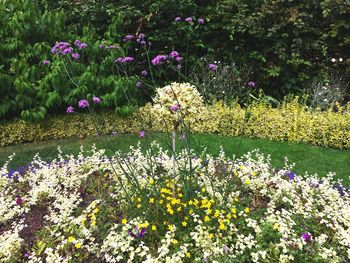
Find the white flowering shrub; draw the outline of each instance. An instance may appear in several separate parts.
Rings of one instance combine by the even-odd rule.
[[[256,152],[248,153],[240,159],[228,159],[222,151],[217,158],[203,152],[199,157],[184,151],[177,156],[176,174],[178,178],[173,178],[173,160],[171,154],[154,145],[144,154],[140,148],[131,148],[129,153],[108,158],[103,151],[93,148],[91,155],[62,156],[48,164],[37,157],[21,172],[8,171],[7,166],[0,168],[2,175],[0,189],[1,203],[8,211],[0,210],[0,262],[7,262],[300,262],[346,262],[350,260],[350,197],[348,189],[332,179],[333,173],[322,179],[312,176],[303,177],[293,174],[289,165],[279,171],[271,167],[268,159]]]
[[[185,121],[189,121],[192,123],[194,123],[196,119],[202,112],[205,108],[203,102],[203,100],[200,94],[196,88],[188,83],[177,83],[175,82],[171,84],[161,88],[156,88],[156,95],[153,100],[153,109],[154,117],[159,118],[163,121],[168,120],[164,123],[171,123],[174,121],[180,121],[182,117]]]

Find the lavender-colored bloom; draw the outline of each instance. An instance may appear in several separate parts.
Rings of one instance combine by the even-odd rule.
[[[71,55],[73,59],[78,60],[80,58],[80,54],[78,53],[72,53]]]
[[[21,197],[20,196],[16,198],[16,204],[18,205],[22,205],[23,201]]]
[[[140,40],[140,44],[143,46],[147,45],[146,44],[146,41],[142,40],[141,42]]]
[[[142,86],[142,82],[141,81],[137,81],[136,83],[136,87],[138,87],[138,88]]]
[[[62,54],[71,54],[73,52],[73,48],[69,47],[65,49],[62,51]]]
[[[100,50],[101,49],[104,47],[101,43],[99,46]]]
[[[92,100],[93,100],[93,102],[97,104],[101,102],[101,99],[98,97],[94,96]]]
[[[89,105],[88,101],[84,99],[83,99],[79,101],[79,107],[82,108],[88,107]]]
[[[204,24],[204,19],[203,18],[199,18],[197,21],[197,23],[201,25]]]
[[[54,54],[59,54],[57,55],[63,54],[63,51],[69,48],[70,48],[71,45],[67,42],[58,42],[54,45],[55,46],[51,48],[51,52]]]
[[[175,20],[177,22],[181,21],[181,17],[176,17]]]
[[[184,140],[185,139],[185,135],[182,131],[179,136],[180,141],[181,140]]]
[[[191,17],[189,17],[185,19],[185,22],[191,23],[193,20]]]
[[[69,113],[74,113],[74,109],[75,111],[74,107],[70,106],[68,108],[67,106],[66,112]]]
[[[45,65],[49,65],[50,63],[50,61],[48,60],[44,60],[43,63]]]
[[[179,56],[179,53],[176,51],[172,51],[169,55],[170,58],[175,58]]]
[[[144,132],[143,130],[139,132],[139,137],[144,138],[145,136],[145,130]]]
[[[175,112],[179,110],[180,109],[180,105],[176,103],[176,104],[173,105],[168,108],[172,111],[176,111]]]
[[[28,258],[31,254],[32,253],[26,252],[25,251],[24,257]]]
[[[210,70],[215,71],[217,70],[218,66],[215,64],[209,64],[208,67]]]
[[[141,73],[142,76],[145,77],[148,75],[148,72],[145,70],[144,69]]]
[[[144,33],[140,33],[138,36],[139,39],[141,39],[145,38],[145,34]]]
[[[256,87],[256,83],[252,81],[249,81],[247,85],[251,88],[255,88]]]
[[[156,57],[152,59],[152,62],[151,60],[152,65],[159,65],[163,63],[167,58],[167,56],[163,55],[157,55]]]
[[[179,62],[183,60],[183,57],[179,56],[178,56],[174,59],[178,62]]]
[[[145,227],[141,227],[141,229],[138,229],[137,225],[135,228],[136,232],[136,234],[134,233],[130,230],[128,230],[128,233],[131,237],[136,238],[141,238],[146,234],[147,230]]]
[[[78,48],[81,49],[85,49],[87,46],[87,44],[85,43],[81,43]]]
[[[78,47],[80,46],[82,42],[79,40],[75,40],[74,44],[77,48]]]
[[[313,236],[309,233],[306,232],[302,233],[301,238],[306,242],[310,241],[312,237]]]
[[[293,180],[296,175],[292,172],[291,171],[287,171],[289,172],[286,172],[286,176],[288,176],[291,182]]]
[[[123,39],[123,43],[124,42],[132,41],[134,38],[134,36],[129,34],[130,35],[126,35]]]
[[[124,58],[122,62],[125,63],[131,62],[135,60],[133,59],[135,58],[131,57],[128,56]]]

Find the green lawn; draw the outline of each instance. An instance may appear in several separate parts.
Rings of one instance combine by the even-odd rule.
[[[307,171],[311,174],[317,173],[321,176],[325,176],[329,172],[334,172],[337,174],[336,178],[342,178],[347,186],[350,184],[350,151],[332,149],[287,142],[276,142],[260,139],[225,137],[217,135],[193,135],[194,140],[201,146],[197,148],[197,151],[206,147],[208,152],[217,156],[221,144],[228,156],[234,155],[239,156],[253,149],[259,149],[262,153],[271,155],[271,161],[274,167],[278,168],[284,165],[284,157],[288,157],[289,162],[296,163],[294,172],[301,174]],[[16,168],[24,165],[31,161],[35,153],[39,152],[42,159],[49,161],[57,156],[57,146],[61,147],[63,153],[71,153],[75,154],[79,152],[80,144],[90,148],[93,143],[96,143],[97,147],[107,149],[107,153],[110,154],[117,150],[126,151],[130,145],[135,145],[140,141],[146,148],[147,142],[155,140],[159,141],[164,148],[168,147],[170,141],[168,135],[164,134],[147,134],[146,138],[142,139],[135,135],[126,134],[106,137],[94,137],[82,139],[75,138],[60,140],[56,140],[5,147],[0,149],[0,165],[3,165],[9,155],[15,152],[16,156],[10,164],[10,168]],[[180,141],[178,143],[179,148],[183,147],[184,143]]]

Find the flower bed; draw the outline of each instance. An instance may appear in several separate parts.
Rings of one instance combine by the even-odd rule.
[[[348,261],[350,257],[350,198],[348,190],[332,180],[332,174],[321,181],[315,177],[303,178],[292,173],[290,166],[280,170],[273,169],[267,159],[255,152],[246,155],[240,159],[228,159],[222,151],[217,158],[205,153],[195,156],[184,151],[177,156],[175,178],[173,172],[173,158],[167,152],[154,145],[144,154],[139,148],[131,149],[130,153],[122,156],[118,154],[109,160],[102,150],[93,149],[90,156],[60,156],[49,164],[37,157],[27,167],[15,172],[7,171],[6,165],[0,169],[2,176],[0,180],[0,262],[16,262],[20,260],[28,262],[249,262],[338,262]]]

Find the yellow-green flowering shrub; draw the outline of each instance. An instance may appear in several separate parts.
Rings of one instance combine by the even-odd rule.
[[[194,121],[188,121],[190,130],[196,133],[216,133],[227,136],[242,136],[262,138],[281,141],[305,142],[310,144],[345,149],[350,149],[350,105],[343,107],[338,106],[336,110],[322,111],[315,109],[310,109],[298,102],[298,97],[291,101],[282,103],[281,107],[273,108],[264,102],[257,102],[251,105],[247,110],[235,103],[228,106],[218,102],[201,109],[197,114]],[[33,141],[74,137],[85,137],[97,134],[92,117],[87,114],[74,114],[70,115],[52,117],[39,123],[28,123],[22,120],[12,121],[0,125],[0,145],[3,146]],[[142,129],[154,132],[171,131],[172,125],[166,116],[156,116],[152,105],[148,104],[140,109],[133,115],[127,118],[121,118],[112,113],[104,113],[98,114],[102,125],[101,130],[108,134],[116,131],[120,133],[136,133]],[[159,121],[159,117],[164,117],[165,121]]]

